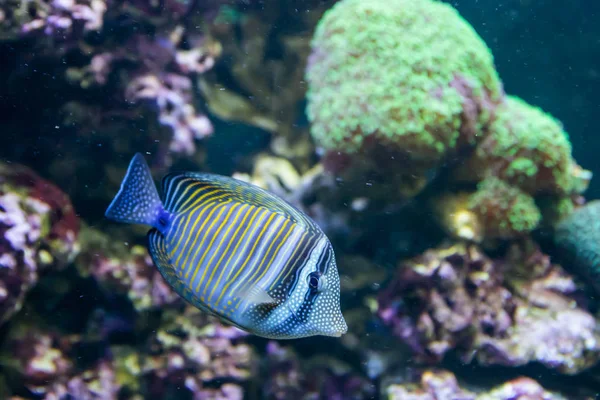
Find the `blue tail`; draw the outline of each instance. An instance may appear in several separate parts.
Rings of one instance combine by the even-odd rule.
[[[159,220],[164,212],[162,204],[158,194],[148,166],[141,154],[137,153],[131,161],[126,174],[121,184],[121,188],[106,211],[105,216],[112,220],[120,222],[149,225],[155,227],[162,225]]]

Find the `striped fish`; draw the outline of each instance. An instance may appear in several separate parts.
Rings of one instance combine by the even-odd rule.
[[[106,211],[106,217],[119,222],[142,224],[152,227],[148,234],[148,247],[155,264],[164,278],[177,293],[194,306],[248,332],[268,338],[287,339],[317,335],[340,336],[348,330],[340,309],[339,277],[332,246],[320,228],[306,215],[275,195],[250,184],[227,177],[201,173],[170,174],[162,180],[163,200],[159,197],[147,164],[141,154],[136,154],[130,164],[119,191]]]

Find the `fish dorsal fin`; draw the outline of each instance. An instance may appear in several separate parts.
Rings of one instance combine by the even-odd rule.
[[[183,212],[204,202],[220,200],[231,200],[265,208],[288,218],[307,229],[320,231],[318,227],[309,217],[281,198],[252,184],[232,178],[213,174],[201,173],[184,173],[180,174],[171,174],[163,178],[162,185],[165,201],[165,209],[171,212]]]

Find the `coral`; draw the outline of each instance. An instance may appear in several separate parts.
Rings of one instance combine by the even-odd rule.
[[[461,388],[456,378],[451,372],[442,370],[427,370],[422,373],[420,377],[419,383],[396,384],[389,385],[386,389],[387,399],[392,400],[423,400],[450,399],[475,400],[476,398],[474,394]]]
[[[68,398],[79,399],[104,399],[108,400],[117,399],[120,388],[116,381],[116,377],[113,365],[110,361],[100,361],[95,365],[77,374],[68,377],[62,381],[53,383],[45,392],[45,399],[64,399]]]
[[[4,322],[20,309],[25,296],[38,280],[41,272],[48,269],[57,269],[66,266],[78,252],[77,238],[79,229],[79,221],[67,196],[56,187],[38,176],[32,171],[22,166],[0,163],[0,321]]]
[[[510,400],[515,399],[530,400],[564,400],[568,399],[560,394],[547,391],[537,382],[531,378],[522,377],[512,380],[492,389],[487,393],[479,394],[476,398],[476,400]]]
[[[322,177],[323,172],[323,168],[321,164],[317,164],[301,175],[295,167],[287,159],[266,154],[260,154],[254,159],[252,175],[240,173],[235,173],[233,177],[253,184],[274,193],[300,209],[303,209],[303,198],[314,192],[315,188],[319,186],[319,181]]]
[[[468,192],[459,192],[455,193],[444,193],[434,196],[430,201],[435,218],[451,237],[477,242],[481,242],[484,237],[484,228],[480,217],[470,206],[473,194]]]
[[[314,359],[303,360],[289,347],[283,347],[274,341],[267,343],[267,376],[264,390],[265,398],[271,400],[324,398],[331,399],[356,399],[373,398],[375,391],[375,387],[370,381],[355,373],[336,359],[314,357]]]
[[[600,358],[600,331],[595,300],[530,240],[548,238],[549,229],[562,220],[555,238],[571,267],[598,279],[593,229],[594,212],[582,196],[592,175],[574,162],[566,133],[556,119],[514,97],[505,97],[488,49],[471,27],[444,0],[234,0],[0,0],[0,47],[9,57],[1,64],[0,101],[3,142],[0,158],[29,164],[56,185],[13,163],[0,163],[0,398],[23,399],[358,399],[563,399],[541,387],[575,386],[573,394],[587,394],[586,385],[595,389],[597,371],[591,368]],[[342,308],[351,330],[344,337],[280,342],[256,338],[189,305],[167,285],[147,253],[144,237],[147,228],[110,225],[101,215],[121,182],[131,152],[146,153],[155,177],[182,170],[232,175],[273,192],[314,219],[332,241],[340,269]],[[467,241],[438,246],[447,235]],[[494,371],[506,376],[530,375],[505,382]],[[82,230],[71,200],[86,221]],[[447,232],[432,226],[431,211]]]
[[[303,373],[298,357],[290,347],[282,347],[277,342],[271,341],[267,345],[268,375],[268,379],[265,384],[265,397],[269,399],[282,400],[292,398],[300,398],[304,390],[303,385],[306,378]]]
[[[475,358],[480,364],[516,366],[535,361],[565,373],[576,373],[594,364],[600,357],[600,332],[593,317],[570,297],[576,288],[571,278],[558,266],[553,264],[531,244],[513,245],[505,259],[491,260],[474,245],[455,245],[427,251],[423,255],[403,264],[389,287],[380,293],[378,314],[399,338],[408,345],[419,359],[432,362],[439,361],[450,349],[456,349],[466,363]]]
[[[537,227],[541,218],[540,212],[531,196],[495,177],[489,177],[478,184],[477,191],[469,197],[467,210],[475,214],[483,231],[483,236],[487,238],[513,238],[527,234]]]
[[[495,118],[489,127],[489,133],[475,151],[472,159],[466,164],[469,171],[481,177],[494,176],[503,180],[532,195],[543,194],[551,194],[562,195],[581,192],[587,186],[579,184],[581,180],[586,181],[585,176],[581,176],[580,168],[575,163],[571,155],[571,144],[560,122],[536,107],[530,105],[515,96],[508,96],[496,110]]]
[[[14,329],[4,351],[10,353],[11,365],[22,375],[25,385],[32,391],[42,393],[46,390],[48,384],[56,382],[71,371],[73,367],[73,363],[68,357],[67,353],[72,344],[70,338],[61,339],[57,333],[46,332],[28,327],[24,329]]]
[[[134,246],[124,249],[120,243],[114,243],[114,238],[87,227],[81,234],[81,253],[76,260],[76,264],[80,273],[84,276],[92,276],[104,289],[107,293],[125,295],[133,304],[135,308],[139,311],[166,305],[181,304],[182,300],[170,287],[164,280],[155,266],[145,247],[141,246]]]
[[[167,149],[174,153],[193,154],[195,150],[194,140],[202,138],[212,134],[214,128],[208,118],[197,110],[193,94],[193,79],[198,75],[204,73],[212,68],[221,51],[219,44],[202,35],[188,33],[180,25],[157,32],[154,36],[134,35],[124,43],[112,48],[98,49],[97,54],[91,57],[89,65],[82,68],[70,68],[67,73],[71,81],[78,83],[83,88],[106,85],[110,74],[127,71],[123,78],[127,82],[123,97],[131,104],[139,103],[146,104],[158,114],[158,122],[172,131],[172,138]],[[131,62],[137,67],[132,69]]]
[[[20,383],[37,398],[42,395],[44,399],[116,399],[121,386],[117,385],[113,362],[108,358],[102,358],[84,367],[79,362],[83,353],[78,351],[87,345],[79,335],[65,335],[55,330],[42,328],[20,321],[9,330],[8,340],[4,343],[2,356],[5,361],[5,365],[18,373],[20,378]],[[12,387],[18,389],[17,382],[13,382]]]
[[[577,209],[558,224],[555,231],[554,240],[557,246],[565,258],[568,266],[589,279],[585,280],[600,291],[600,248],[598,245],[600,238],[600,201],[593,201]]]
[[[247,334],[233,327],[227,327],[215,322],[204,313],[192,307],[187,307],[183,313],[167,313],[155,335],[151,337],[147,355],[140,358],[140,368],[147,382],[147,390],[152,398],[164,398],[165,394],[174,387],[185,388],[194,394],[195,399],[209,398],[214,399],[224,398],[241,399],[243,395],[245,382],[251,379],[255,371],[255,358],[253,349],[242,340]]]
[[[355,153],[377,145],[400,153],[411,162],[409,168],[421,165],[426,168],[436,166],[449,152],[474,143],[484,127],[489,123],[495,104],[500,101],[503,93],[489,50],[473,29],[458,14],[451,6],[436,1],[398,0],[342,0],[326,13],[319,23],[314,36],[306,74],[308,85],[308,116],[311,123],[311,132],[316,142],[326,150]]]
[[[104,14],[107,8],[105,0],[54,0],[49,2],[37,1],[32,1],[28,8],[28,12],[32,19],[28,22],[22,25],[22,30],[25,34],[37,31],[41,31],[46,35],[54,36],[62,39],[79,34],[92,31],[99,31],[102,27]]]
[[[175,153],[193,154],[195,150],[194,139],[200,139],[213,133],[212,125],[206,116],[197,114],[192,104],[192,84],[189,78],[174,74],[166,74],[159,76],[152,74],[138,76],[130,82],[127,88],[126,97],[133,102],[144,102],[154,103],[158,109],[158,119],[161,124],[169,127],[173,133],[173,137],[169,146],[169,150]]]
[[[77,42],[92,32],[99,32],[103,26],[103,19],[107,9],[106,0],[53,0],[49,1],[35,0],[26,1],[4,0],[0,2],[0,41],[12,41],[34,37],[38,37],[45,48],[45,50],[60,54],[77,46]]]
[[[566,398],[559,394],[546,391],[539,383],[532,379],[524,377],[514,379],[485,392],[475,393],[461,388],[456,378],[451,372],[443,370],[426,370],[421,373],[418,383],[389,384],[386,389],[387,399],[392,400],[441,400],[445,399],[476,400],[565,400]]]

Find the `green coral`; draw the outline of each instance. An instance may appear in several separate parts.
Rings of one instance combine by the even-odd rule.
[[[312,42],[312,51],[307,68],[308,94],[308,117],[312,124],[311,132],[317,143],[325,149],[353,153],[362,149],[368,136],[374,138],[377,143],[405,152],[410,159],[435,164],[449,150],[473,141],[491,117],[490,108],[503,97],[502,87],[494,67],[492,54],[472,27],[450,6],[437,1],[423,0],[342,0],[326,13],[319,23]]]
[[[540,224],[541,214],[532,197],[520,190],[495,177],[489,177],[479,183],[477,190],[469,199],[468,208],[477,215],[485,231],[484,236],[488,238],[500,238],[507,239],[517,237],[530,232]]]
[[[476,155],[482,168],[487,168],[495,175],[517,186],[531,194],[543,193],[562,194],[570,193],[573,189],[574,180],[571,173],[573,162],[571,155],[571,144],[559,121],[548,114],[516,97],[512,96],[507,96],[504,102],[496,109],[496,118],[490,126],[490,131],[489,135],[477,150]]]

